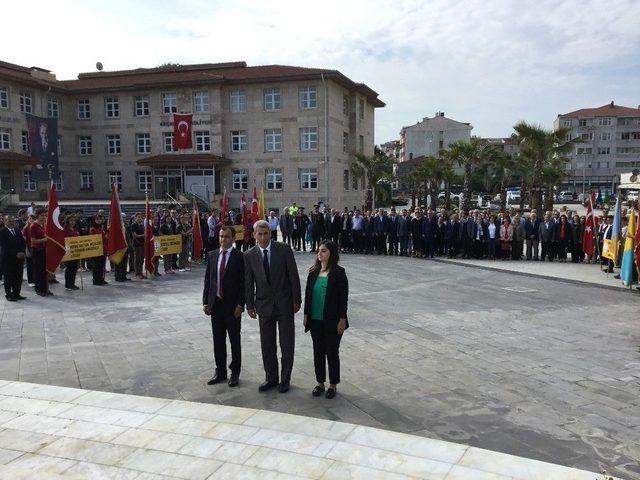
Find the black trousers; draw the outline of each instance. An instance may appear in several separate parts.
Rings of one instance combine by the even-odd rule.
[[[408,240],[409,240],[408,236],[401,236],[399,237],[400,245],[400,255],[404,256],[408,255]]]
[[[355,253],[362,253],[364,250],[363,234],[362,230],[352,230],[353,244],[353,248]]]
[[[44,248],[40,249],[32,249],[33,269],[35,288],[36,293],[45,293],[48,291],[48,287],[46,267],[46,252]]]
[[[79,260],[72,260],[66,262],[65,273],[65,287],[68,288],[75,286],[76,276],[79,264]]]
[[[233,375],[239,375],[241,368],[241,318],[234,318],[232,309],[231,311],[222,304],[222,300],[216,298],[212,311],[211,317],[214,357],[217,373],[226,378],[227,370],[227,352],[226,339],[228,334],[231,350],[231,362],[228,367]]]
[[[283,382],[290,382],[294,356],[294,345],[295,339],[294,316],[291,314],[288,315],[279,313],[275,308],[270,317],[259,316],[259,323],[261,348],[266,381],[278,381],[278,377]],[[280,378],[278,374],[278,364],[276,340],[276,329],[277,327],[281,354],[281,367]]]
[[[376,235],[376,242],[377,254],[380,255],[384,253],[386,256],[387,252],[387,246],[386,242],[387,238],[386,234],[380,234]]]
[[[32,256],[30,256],[26,258],[27,283],[29,284],[33,284],[34,282],[34,275],[33,271],[34,269],[34,265]]]
[[[340,370],[339,347],[342,336],[338,334],[336,330],[327,327],[323,321],[311,320],[310,328],[313,344],[314,363],[316,378],[316,382],[323,383],[326,381],[326,367],[328,363],[330,385],[340,383]]]
[[[551,262],[554,260],[556,252],[556,244],[553,242],[548,242],[542,241],[541,258],[539,260],[544,261],[546,257]]]
[[[312,233],[311,250],[312,251],[316,251],[322,239],[322,235],[320,233],[316,233],[315,228]]]
[[[115,280],[118,281],[123,281],[126,279],[128,263],[128,250],[124,255],[120,263],[114,266]]]
[[[398,255],[398,248],[399,244],[398,237],[394,235],[394,236],[389,235],[388,239],[389,247],[389,254],[392,255]]]
[[[93,268],[92,272],[93,278],[93,284],[100,284],[104,281],[105,271],[106,258],[103,254],[103,256],[95,257],[93,259]]]
[[[143,275],[144,253],[144,244],[139,245],[134,245],[135,271],[136,275]]]
[[[271,230],[271,240],[276,241],[277,241],[277,229],[275,230]]]
[[[2,269],[4,280],[4,287],[6,296],[10,298],[14,298],[20,295],[23,275],[24,260],[15,258],[3,258]]]
[[[435,251],[435,238],[425,237],[423,243],[424,254],[426,258],[427,257],[433,258]]]

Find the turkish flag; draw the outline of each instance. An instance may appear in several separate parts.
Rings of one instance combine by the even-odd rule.
[[[253,196],[251,208],[251,220],[253,224],[259,220],[258,201],[257,189],[256,188],[254,184],[253,192]]]
[[[47,239],[46,246],[46,271],[52,274],[55,272],[66,252],[64,228],[60,223],[60,209],[58,204],[56,191],[54,183],[51,182],[48,200],[48,207],[47,218],[45,224],[45,234]]]
[[[152,228],[150,207],[149,206],[148,200],[146,200],[146,211],[144,225],[144,256],[145,270],[151,274],[155,273],[154,254],[154,237]]]
[[[592,207],[592,197],[593,196],[589,195],[586,207],[587,207],[584,232],[583,233],[583,252],[587,255],[592,255],[594,251],[594,244],[595,224],[594,215]]]
[[[183,115],[179,114],[173,114],[174,130],[174,147],[180,149],[185,149],[192,148],[192,136],[191,132],[192,128],[192,115],[190,114]]]
[[[193,249],[192,256],[195,261],[199,261],[202,256],[203,243],[200,222],[200,217],[198,208],[197,203],[194,196],[193,201],[193,211],[192,230],[193,240],[192,245]]]
[[[120,264],[128,248],[125,236],[124,227],[121,216],[122,216],[119,198],[116,186],[112,184],[112,194],[110,207],[107,250],[106,254],[108,254],[112,263],[116,264]]]

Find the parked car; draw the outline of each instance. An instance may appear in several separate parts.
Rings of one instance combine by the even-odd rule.
[[[556,201],[561,202],[572,202],[574,199],[574,192],[568,191],[561,191],[556,197]]]
[[[626,197],[627,201],[638,201],[639,193],[639,191],[637,190],[629,190]]]

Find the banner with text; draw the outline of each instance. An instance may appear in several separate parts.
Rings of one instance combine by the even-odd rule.
[[[62,262],[82,259],[102,256],[104,254],[103,249],[102,236],[99,234],[94,235],[71,237],[65,237],[65,245],[66,253],[62,260]]]
[[[182,247],[182,235],[177,235],[155,236],[153,240],[154,240],[154,255],[157,256],[164,255],[177,254],[181,253]]]

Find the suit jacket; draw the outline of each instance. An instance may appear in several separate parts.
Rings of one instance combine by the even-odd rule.
[[[534,222],[528,217],[525,222],[525,229],[526,239],[537,240],[539,239],[540,219],[536,218]]]
[[[232,248],[226,260],[224,275],[222,282],[223,295],[221,301],[219,300],[215,307],[221,307],[225,313],[231,313],[237,305],[244,306],[245,300],[245,287],[244,280],[245,276],[244,259],[243,254],[235,248]],[[208,305],[210,309],[214,312],[214,305],[218,288],[217,278],[218,276],[218,262],[220,254],[220,248],[209,252],[207,259],[207,265],[204,282],[203,296],[202,300],[204,305]]]
[[[2,253],[1,257],[3,265],[11,265],[18,261],[16,257],[18,253],[23,252],[24,254],[26,247],[26,242],[20,230],[16,226],[15,230],[15,237],[8,228],[3,228],[0,232],[0,250]]]
[[[330,328],[335,332],[340,318],[345,318],[346,322],[346,328],[349,328],[347,315],[348,293],[348,281],[344,267],[337,265],[328,273],[327,287],[323,312],[323,321],[326,328]],[[319,269],[309,272],[305,289],[304,314],[311,315],[311,306],[313,294],[313,286],[319,274]],[[309,327],[305,327],[305,332],[309,330]]]
[[[399,216],[398,221],[398,225],[397,232],[399,237],[408,237],[411,231],[411,219],[409,216],[405,217],[403,216]]]
[[[285,235],[290,235],[293,230],[293,217],[289,214],[282,214],[280,217],[280,221],[279,223],[280,229],[284,236]]]
[[[275,312],[283,315],[294,316],[293,303],[301,304],[301,290],[299,276],[293,252],[289,246],[280,242],[270,241],[271,257],[269,270],[270,275],[268,282],[263,264],[263,254],[258,244],[244,253],[245,279],[245,301],[248,310],[256,310],[260,316],[269,317]]]
[[[388,225],[388,229],[389,237],[392,239],[397,239],[398,235],[398,231],[399,221],[400,215],[399,217],[397,214],[393,216],[389,216],[387,221]]]
[[[332,218],[330,216],[330,225],[329,232],[331,237],[337,237],[340,233],[342,230],[342,225],[343,223],[341,215],[337,214]]]
[[[432,218],[425,216],[422,220],[422,234],[425,238],[429,240],[433,240],[435,236],[435,232],[437,228],[437,220],[436,216],[432,216]],[[444,222],[447,223],[449,222]]]
[[[544,221],[541,222],[539,228],[539,237],[540,241],[547,242],[552,242],[556,241],[556,233],[555,235],[557,224],[552,220],[550,219],[548,229]]]

